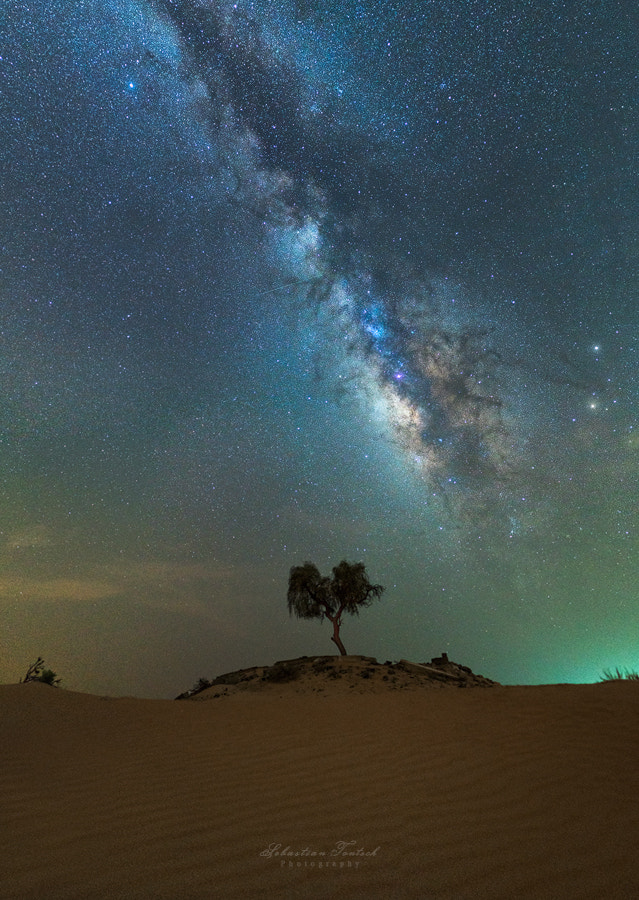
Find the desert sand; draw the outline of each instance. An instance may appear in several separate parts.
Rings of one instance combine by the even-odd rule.
[[[0,686],[0,897],[21,900],[87,900],[105,898],[156,900],[298,898],[447,898],[456,899],[639,898],[639,685],[628,681],[587,685],[443,687],[384,682],[382,674],[373,678],[277,681],[220,695],[214,687],[185,701],[103,698],[32,683]]]

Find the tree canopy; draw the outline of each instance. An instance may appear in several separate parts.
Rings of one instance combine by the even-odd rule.
[[[339,635],[343,614],[358,615],[361,608],[366,607],[381,596],[384,590],[383,586],[371,583],[363,563],[352,563],[342,560],[332,571],[332,576],[323,576],[314,563],[306,561],[303,565],[292,567],[290,571],[287,597],[288,601],[289,614],[306,619],[318,618],[321,622],[326,617],[333,625],[333,634],[331,638],[343,655],[348,655]]]

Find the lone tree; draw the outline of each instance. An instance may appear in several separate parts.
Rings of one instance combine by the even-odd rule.
[[[340,631],[343,613],[358,615],[360,608],[367,607],[384,592],[382,585],[371,584],[363,563],[352,564],[343,559],[332,571],[332,576],[322,576],[314,563],[306,562],[301,566],[292,567],[290,571],[287,597],[289,613],[305,619],[318,618],[321,622],[325,617],[333,624],[333,634],[330,639],[338,646],[341,655],[348,655],[340,637]]]

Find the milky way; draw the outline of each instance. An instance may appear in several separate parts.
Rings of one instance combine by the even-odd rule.
[[[406,109],[406,137],[398,140],[394,103],[386,124],[380,109],[368,121],[361,114],[348,121],[351,105],[341,108],[343,88],[318,81],[318,74],[304,66],[310,51],[322,49],[317,35],[311,44],[301,18],[284,24],[298,36],[289,49],[275,25],[260,20],[258,8],[170,2],[165,5],[184,48],[184,63],[190,65],[202,126],[216,150],[223,149],[234,200],[273,228],[275,242],[287,251],[288,276],[306,298],[327,307],[329,318],[338,323],[345,352],[363,364],[356,380],[374,387],[401,444],[429,479],[445,485],[471,475],[503,479],[517,463],[519,445],[505,421],[503,388],[497,375],[504,362],[503,337],[490,317],[465,319],[452,289],[433,272],[449,267],[449,258],[438,246],[442,236],[430,234],[434,197],[450,191],[451,174],[427,143],[441,113],[431,93],[453,90],[445,79],[435,86],[431,63],[411,76],[422,81],[425,109]],[[416,58],[432,56],[432,49],[417,48]],[[461,162],[465,176],[469,167],[468,157]],[[375,78],[367,88],[375,95]],[[344,47],[335,56],[348,55]]]
[[[229,667],[253,664],[257,653],[283,655],[281,624],[275,614],[288,568],[311,557],[320,567],[364,558],[375,581],[388,583],[388,603],[364,635],[370,653],[416,655],[428,621],[438,653],[454,642],[489,676],[532,678],[536,650],[570,636],[577,670],[581,655],[593,656],[592,632],[614,610],[598,661],[614,667],[626,662],[606,655],[625,647],[626,615],[636,566],[636,20],[613,3],[38,1],[28,7],[11,0],[2,9],[2,545],[0,597],[12,622],[13,660],[33,650],[46,656],[39,634],[90,684],[90,653],[77,650],[77,635],[88,628],[99,644],[116,636],[142,669],[166,642],[177,671],[190,672],[211,657],[202,634],[216,632],[215,649]],[[285,636],[291,654],[306,652],[304,625]],[[152,634],[146,660],[136,659],[136,628]],[[484,662],[496,645],[504,674]]]

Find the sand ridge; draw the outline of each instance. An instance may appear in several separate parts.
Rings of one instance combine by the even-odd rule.
[[[116,898],[226,898],[412,898],[446,900],[533,898],[635,898],[639,895],[638,808],[639,691],[634,683],[456,690],[379,690],[375,692],[299,694],[284,683],[274,692],[244,691],[215,703],[101,698],[33,684],[0,686],[0,859],[0,896],[5,900]]]

